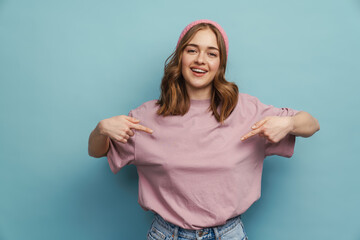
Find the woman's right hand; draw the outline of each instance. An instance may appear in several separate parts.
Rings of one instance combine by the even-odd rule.
[[[139,124],[140,120],[137,119],[126,115],[118,115],[120,116],[116,116],[106,119],[100,121],[97,127],[100,134],[103,135],[107,136],[112,139],[123,143],[126,143],[129,138],[134,135],[134,132],[130,129],[134,129],[142,131],[149,133],[153,133],[153,130],[147,127],[143,126]]]

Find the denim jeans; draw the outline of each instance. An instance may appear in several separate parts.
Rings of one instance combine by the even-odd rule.
[[[240,215],[230,219],[223,225],[213,227],[203,228],[199,230],[191,230],[182,228],[169,222],[165,220],[158,214],[154,213],[155,215],[150,228],[147,234],[147,240],[246,240],[248,239],[244,229],[244,226],[241,220],[241,216]]]

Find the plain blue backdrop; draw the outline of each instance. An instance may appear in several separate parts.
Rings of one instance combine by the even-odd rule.
[[[242,216],[250,240],[275,239],[279,240],[322,239],[360,240],[360,234],[360,162],[357,152],[359,148],[360,66],[360,0],[310,0],[204,1],[83,1],[79,0],[51,1],[0,0],[0,231],[0,240],[52,240],[75,239],[100,240],[145,239],[153,214],[145,211],[137,204],[138,184],[136,168],[132,165],[124,167],[116,176],[111,172],[106,158],[96,159],[88,156],[88,137],[99,121],[113,116],[125,114],[145,102],[159,97],[159,90],[165,60],[174,50],[180,32],[191,21],[205,18],[217,21],[227,32],[230,45],[226,79],[238,85],[241,91],[258,97],[263,103],[306,111],[319,120],[322,129],[310,138],[297,138],[294,155],[290,159],[277,156],[268,157],[265,161],[262,183],[262,197]]]

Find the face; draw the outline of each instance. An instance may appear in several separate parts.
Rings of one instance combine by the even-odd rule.
[[[212,86],[212,82],[218,70],[220,63],[220,56],[219,47],[217,43],[217,39],[215,34],[212,30],[207,28],[198,31],[184,49],[182,59],[182,74],[184,78],[188,94],[191,99],[209,99],[211,96]]]

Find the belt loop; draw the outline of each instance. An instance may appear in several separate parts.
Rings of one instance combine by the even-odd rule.
[[[215,235],[215,239],[218,240],[222,238],[219,237],[219,233],[217,227],[213,227],[213,228]]]
[[[174,235],[173,233],[174,240],[177,240],[178,238],[178,231],[179,227],[177,226],[175,226]]]

